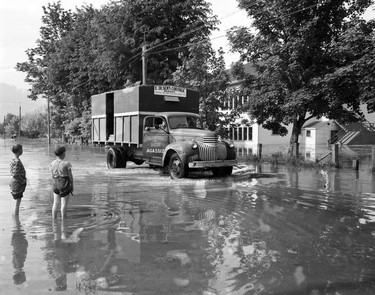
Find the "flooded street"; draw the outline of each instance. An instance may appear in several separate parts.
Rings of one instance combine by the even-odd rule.
[[[147,165],[137,166],[129,163],[126,169],[107,170],[105,148],[67,145],[67,160],[72,163],[75,190],[68,207],[68,218],[63,223],[59,215],[54,222],[51,217],[52,199],[49,166],[54,157],[54,145],[23,141],[24,152],[21,159],[26,169],[28,184],[21,206],[19,219],[12,218],[12,199],[9,189],[9,165],[12,141],[8,140],[0,143],[0,216],[1,220],[0,235],[0,294],[180,294],[203,295],[226,294],[375,294],[375,174],[366,166],[357,172],[347,168],[330,171],[314,168],[310,169],[261,166],[262,175],[255,174],[251,168],[243,165],[228,178],[213,178],[211,174],[195,173],[190,178],[176,181],[160,171],[151,169]]]

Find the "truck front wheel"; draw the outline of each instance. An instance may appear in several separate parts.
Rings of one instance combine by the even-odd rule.
[[[126,162],[122,157],[121,152],[115,147],[110,147],[107,153],[107,167],[110,169],[118,168],[122,168],[126,167]]]
[[[188,176],[188,167],[181,159],[177,153],[173,153],[171,157],[169,163],[169,173],[171,178],[174,179],[178,179],[183,178]]]

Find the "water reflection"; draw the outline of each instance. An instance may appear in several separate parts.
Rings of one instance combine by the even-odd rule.
[[[24,269],[24,264],[27,256],[28,242],[26,238],[26,234],[22,227],[18,216],[13,215],[13,228],[12,233],[11,244],[13,248],[12,255],[13,253],[12,263],[14,270],[13,276],[13,280],[14,284],[18,285],[23,284],[26,280],[26,275]]]
[[[54,291],[63,291],[67,290],[68,283],[67,276],[68,273],[74,273],[77,267],[76,262],[77,261],[76,248],[79,241],[79,233],[76,231],[70,234],[68,230],[67,220],[52,220],[53,239],[47,240],[46,253],[46,257],[48,264],[48,270],[54,282]]]
[[[76,193],[68,210],[69,218],[63,223],[59,219],[53,224],[50,216],[51,202],[50,192],[44,193],[49,177],[44,167],[49,165],[52,154],[40,156],[38,164],[28,163],[32,182],[24,203],[25,225],[29,239],[28,256],[43,255],[44,259],[40,276],[41,288],[46,284],[53,285],[53,289],[76,294],[202,294],[206,295],[237,294],[373,294],[375,290],[375,198],[374,175],[360,169],[358,177],[353,170],[295,169],[263,164],[260,171],[270,175],[257,178],[250,168],[221,179],[196,173],[192,178],[172,182],[169,177],[142,166],[133,166],[126,169],[105,170],[105,155],[94,150],[70,147],[76,173]],[[28,283],[19,293],[28,294],[33,283],[30,279],[41,262],[28,258]],[[4,254],[0,263],[0,271],[9,274],[15,269]],[[13,234],[11,225],[0,233],[8,242]],[[29,148],[25,148],[25,163],[36,157]],[[0,184],[3,192],[8,192],[7,181]],[[104,166],[92,162],[100,156]],[[2,213],[3,222],[8,222],[7,213]],[[25,259],[27,250],[17,250]],[[1,168],[9,164],[0,159]],[[16,288],[11,280],[12,292]]]

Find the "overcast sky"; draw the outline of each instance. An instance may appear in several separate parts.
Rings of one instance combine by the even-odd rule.
[[[16,86],[21,89],[27,89],[30,87],[23,82],[25,74],[14,70],[16,63],[26,61],[27,57],[24,50],[35,47],[35,42],[39,36],[39,29],[41,25],[42,10],[42,6],[55,1],[48,0],[18,0],[6,1],[2,0],[0,3],[0,82]],[[248,26],[250,23],[244,11],[238,9],[236,0],[209,0],[212,4],[212,8],[213,12],[222,23],[219,27],[220,31],[215,31],[212,35],[212,42],[215,49],[222,47],[226,53],[226,59],[228,68],[232,62],[236,60],[237,55],[229,53],[228,42],[225,36],[225,31],[233,26],[240,25]],[[109,1],[107,0],[91,0],[86,1],[78,0],[60,0],[64,9],[71,9],[74,11],[76,6],[80,6],[85,3],[88,4],[92,3],[97,8]],[[375,13],[373,9],[367,18],[374,18]]]
[[[0,82],[16,86],[18,88],[28,89],[28,85],[23,82],[25,74],[14,70],[16,63],[26,61],[27,57],[25,53],[26,49],[35,47],[35,42],[39,37],[39,29],[41,25],[42,7],[55,1],[49,0],[14,0],[10,1],[1,1],[0,5]],[[212,36],[212,41],[215,48],[223,47],[225,51],[230,52],[227,48],[228,43],[225,37],[225,30],[235,25],[247,25],[249,22],[244,11],[238,9],[236,0],[211,0],[213,12],[223,22],[220,26],[220,31],[215,31]],[[85,3],[88,4],[92,3],[94,7],[99,8],[104,4],[108,3],[108,0],[91,0],[86,1],[76,0],[61,0],[62,7],[65,9],[71,9],[74,11],[76,6],[80,6]],[[236,55],[228,54],[226,58],[228,66],[236,59]]]

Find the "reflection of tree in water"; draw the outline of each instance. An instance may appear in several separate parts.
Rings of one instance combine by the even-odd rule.
[[[341,292],[348,289],[355,290],[356,294],[371,294],[370,290],[374,291],[375,256],[370,226],[364,222],[363,213],[356,198],[330,193],[327,200],[325,191],[311,191],[298,188],[298,183],[294,182],[291,187],[276,185],[272,187],[257,187],[251,190],[239,190],[237,195],[238,201],[237,216],[229,216],[223,222],[228,230],[225,236],[230,238],[225,241],[224,247],[230,246],[234,255],[239,258],[238,266],[232,269],[233,281],[233,288],[240,294],[253,294],[266,288],[268,293],[277,294],[287,292],[297,292],[294,294],[322,294],[319,292]]]
[[[13,278],[14,284],[18,285],[24,283],[26,280],[26,275],[23,269],[27,254],[28,242],[26,238],[26,234],[23,229],[18,217],[19,216],[13,216],[14,227],[12,233],[11,244],[13,248],[13,255],[12,262],[14,270]]]

